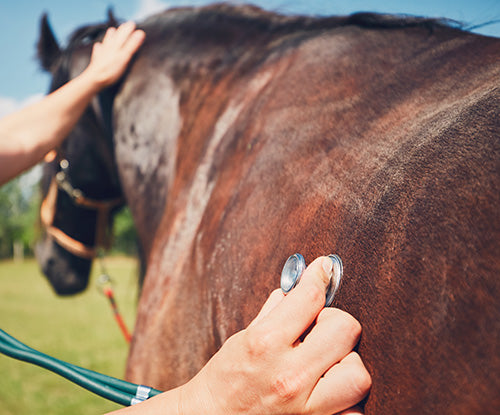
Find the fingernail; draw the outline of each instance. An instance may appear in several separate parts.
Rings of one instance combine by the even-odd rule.
[[[340,284],[343,274],[343,266],[341,258],[337,255],[332,254],[328,256],[331,264],[330,267],[330,282],[327,288],[325,306],[327,307],[331,305],[336,293],[339,288]]]
[[[329,281],[331,279],[333,266],[333,261],[328,257],[324,257],[322,261],[322,267]]]

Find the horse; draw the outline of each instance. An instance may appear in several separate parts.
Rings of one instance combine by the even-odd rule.
[[[279,286],[280,270],[288,256],[298,251],[309,261],[320,255],[336,253],[344,260],[344,278],[333,305],[349,312],[361,322],[364,331],[357,349],[373,378],[373,387],[365,403],[365,414],[444,414],[498,413],[500,406],[500,240],[499,39],[473,34],[440,19],[365,13],[330,17],[286,16],[246,5],[217,4],[203,7],[171,9],[151,17],[139,25],[148,36],[119,84],[100,93],[61,149],[73,186],[99,201],[123,196],[132,213],[147,266],[126,373],[127,379],[167,390],[188,381],[232,334],[248,326],[271,290]],[[53,88],[77,75],[88,62],[92,43],[100,39],[112,21],[76,30],[65,49],[60,49],[45,18],[38,47],[42,66],[53,74]],[[89,243],[96,232],[76,213],[77,207],[56,199],[54,226],[72,226],[73,235],[85,234]],[[64,261],[69,254],[49,236],[43,243],[54,262]],[[46,189],[58,167],[54,161],[44,170]]]

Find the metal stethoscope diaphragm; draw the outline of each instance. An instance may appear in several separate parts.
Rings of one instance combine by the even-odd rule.
[[[288,258],[283,268],[281,275],[281,289],[285,295],[293,289],[298,283],[302,274],[306,268],[306,264],[304,258],[301,254],[297,253]],[[343,266],[340,257],[332,254],[327,256],[333,261],[330,281],[326,291],[325,307],[330,306],[339,287],[343,272]]]

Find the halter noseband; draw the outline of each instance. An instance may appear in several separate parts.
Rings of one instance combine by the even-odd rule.
[[[66,173],[69,166],[68,161],[64,159],[60,161],[61,170],[52,179],[50,185],[49,190],[41,205],[40,214],[42,224],[46,230],[47,234],[51,236],[59,245],[74,255],[86,259],[90,260],[97,256],[97,251],[99,247],[109,248],[110,244],[110,235],[107,227],[110,210],[124,202],[122,197],[106,200],[97,200],[85,197],[82,191],[73,187]],[[60,190],[65,191],[76,206],[97,211],[96,232],[95,241],[93,246],[87,245],[71,237],[61,230],[53,225],[55,215],[58,192]]]

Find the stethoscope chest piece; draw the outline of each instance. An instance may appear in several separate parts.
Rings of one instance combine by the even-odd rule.
[[[298,283],[302,274],[306,267],[305,261],[302,255],[297,253],[288,258],[282,270],[281,277],[281,287],[282,291],[286,294],[292,290]]]
[[[280,283],[283,293],[286,294],[290,292],[298,283],[302,274],[307,266],[302,255],[297,253],[288,258],[282,270]],[[329,255],[328,257],[333,261],[330,282],[327,288],[326,294],[325,305],[327,307],[331,305],[340,285],[340,283],[343,273],[343,265],[339,255]]]

